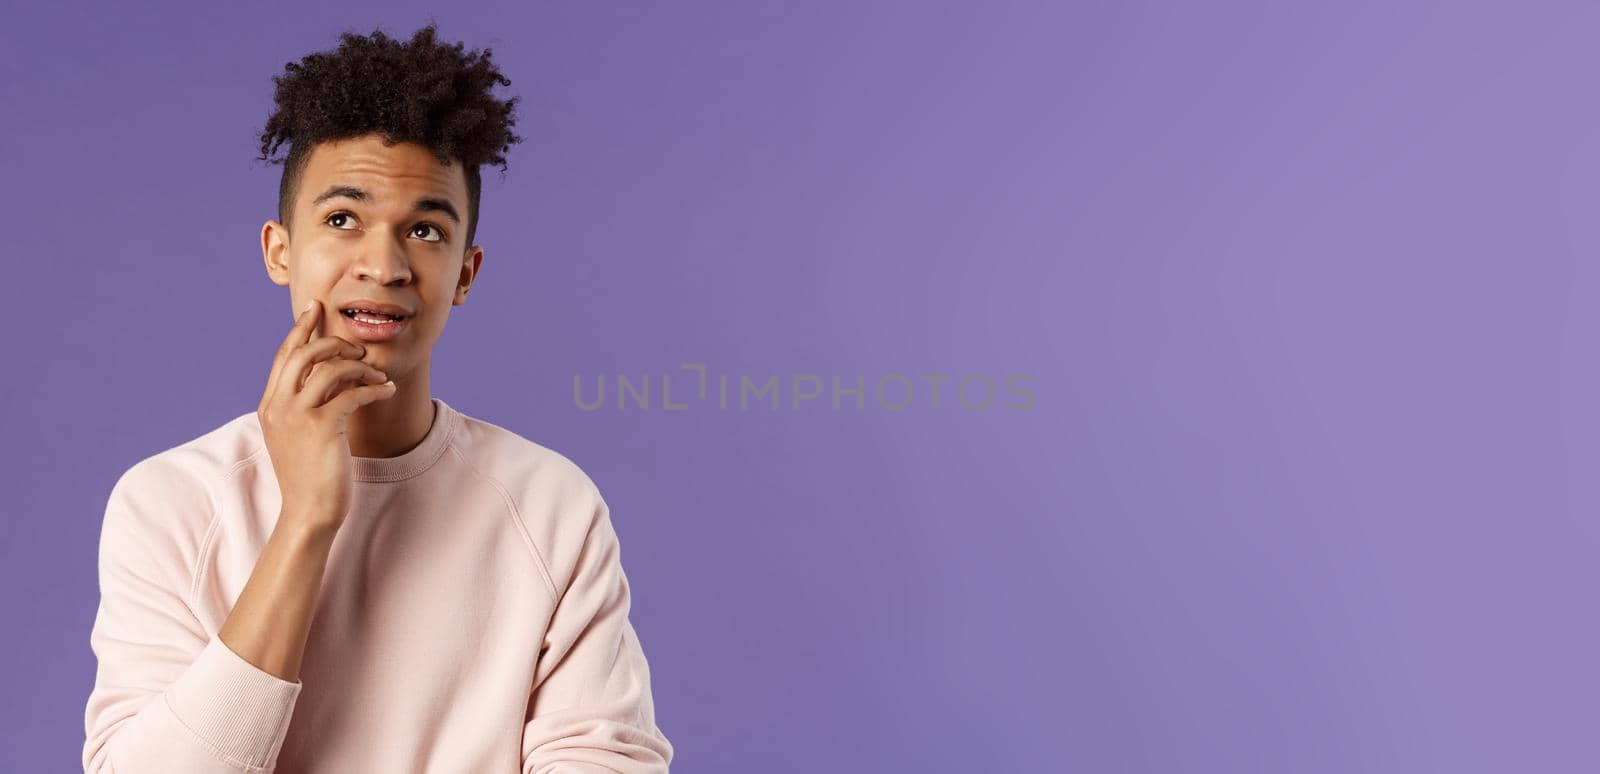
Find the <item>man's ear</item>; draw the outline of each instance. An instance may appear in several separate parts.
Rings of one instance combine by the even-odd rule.
[[[453,304],[457,306],[464,304],[468,291],[475,280],[481,268],[484,253],[481,245],[474,245],[464,257],[454,297]]]
[[[274,220],[268,220],[263,226],[261,235],[264,263],[270,279],[277,285],[287,287],[290,283],[289,269],[287,264],[288,230],[284,225]]]

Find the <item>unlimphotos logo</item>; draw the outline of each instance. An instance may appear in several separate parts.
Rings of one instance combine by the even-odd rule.
[[[605,374],[599,374],[590,388],[579,373],[573,376],[573,396],[576,407],[583,411],[596,411],[613,405],[618,410],[650,410],[685,411],[695,408],[703,410],[816,410],[825,392],[823,376],[813,373],[792,373],[786,379],[771,373],[757,379],[748,374],[709,373],[705,363],[684,363],[678,369],[695,373],[691,376],[680,375],[678,392],[675,399],[673,373],[643,374],[636,379],[617,373],[609,383]],[[958,406],[971,411],[1001,410],[1026,411],[1033,405],[1033,394],[1022,385],[1032,378],[1022,374],[1009,374],[998,380],[982,373],[905,375],[898,372],[878,375],[869,392],[867,374],[831,375],[831,409],[865,411],[870,392],[877,407],[889,412],[911,408],[940,409],[942,399],[954,392],[955,401],[943,399],[943,406]],[[999,384],[1008,397],[997,401]],[[659,393],[653,393],[653,385],[659,385]]]

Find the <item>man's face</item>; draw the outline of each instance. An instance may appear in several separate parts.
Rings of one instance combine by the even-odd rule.
[[[362,137],[321,143],[313,148],[299,181],[292,215],[293,233],[276,221],[268,221],[262,229],[263,251],[269,275],[276,284],[289,287],[291,308],[296,314],[314,299],[324,306],[318,335],[333,335],[365,346],[364,360],[397,381],[426,368],[452,306],[461,304],[482,262],[482,247],[465,245],[468,195],[463,167],[457,162],[445,168],[429,149],[409,142],[386,147],[378,133]],[[398,323],[363,322],[349,312],[352,307],[386,305],[407,313]]]

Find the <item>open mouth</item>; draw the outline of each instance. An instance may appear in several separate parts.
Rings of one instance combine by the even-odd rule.
[[[354,340],[369,343],[378,343],[395,340],[408,325],[411,315],[382,312],[355,307],[339,311],[341,316],[348,320],[345,324]]]
[[[407,315],[392,315],[364,309],[347,309],[340,312],[343,316],[356,321],[372,325],[394,324],[407,319]]]

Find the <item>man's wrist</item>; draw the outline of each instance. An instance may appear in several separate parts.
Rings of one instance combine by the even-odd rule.
[[[273,535],[281,534],[295,545],[303,545],[313,547],[331,545],[342,521],[337,514],[333,514],[324,509],[291,509],[282,510]]]

